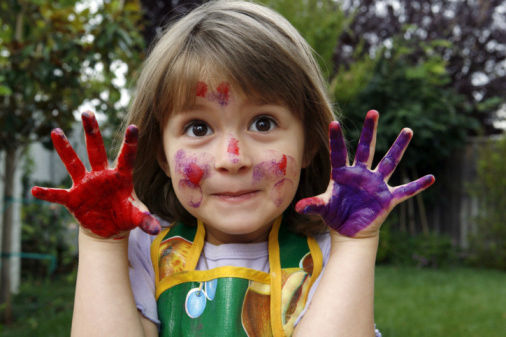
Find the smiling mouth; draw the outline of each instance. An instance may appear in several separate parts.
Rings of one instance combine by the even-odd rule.
[[[213,193],[212,195],[226,201],[240,201],[249,199],[255,196],[259,191],[260,190],[250,190],[252,191],[247,191],[227,192]]]

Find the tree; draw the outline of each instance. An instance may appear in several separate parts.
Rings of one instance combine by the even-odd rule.
[[[159,35],[167,24],[168,24],[173,20],[183,16],[191,10],[206,1],[204,0],[174,0],[170,1],[160,0],[141,0],[145,24],[143,30],[143,35],[147,46],[149,46]]]
[[[506,70],[504,66],[506,59],[506,28],[504,24],[506,13],[503,0],[460,0],[454,1],[432,0],[400,0],[396,1],[386,0],[342,0],[343,6],[353,19],[348,29],[344,30],[339,37],[334,55],[335,73],[343,67],[347,69],[358,59],[365,55],[372,55],[383,46],[391,46],[395,37],[401,37],[412,42],[412,45],[429,43],[433,41],[446,41],[450,43],[434,46],[437,53],[442,56],[450,80],[445,86],[453,88],[464,99],[461,106],[477,119],[482,128],[481,132],[488,134],[500,132],[491,124],[498,107],[506,102]],[[424,59],[424,50],[420,48],[409,55],[414,62]]]
[[[139,21],[139,6],[135,0],[106,0],[95,10],[85,8],[75,0],[42,1],[38,0],[8,0],[0,3],[0,114],[0,150],[5,153],[3,232],[2,252],[12,253],[13,210],[12,205],[14,172],[22,151],[32,142],[40,141],[50,147],[49,136],[50,130],[56,127],[68,130],[74,121],[74,113],[85,99],[90,99],[96,110],[112,119],[125,112],[125,107],[119,105],[121,84],[117,82],[116,75],[119,67],[126,67],[126,77],[135,70],[140,61],[143,49],[142,39],[137,29]],[[2,258],[2,266],[0,302],[8,301],[10,294],[10,258]]]

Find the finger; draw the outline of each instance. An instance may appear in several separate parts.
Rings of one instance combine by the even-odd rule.
[[[132,215],[133,222],[136,226],[140,227],[143,231],[151,235],[154,235],[159,233],[161,229],[161,226],[158,220],[154,217],[148,212],[143,212],[134,207],[132,209],[133,214]]]
[[[374,110],[370,110],[367,114],[365,119],[363,128],[361,134],[355,157],[355,164],[361,165],[365,165],[370,168],[372,162],[375,148],[376,138],[377,124],[379,116],[378,112]]]
[[[330,153],[330,155],[332,168],[338,168],[346,165],[348,159],[347,156],[347,151],[344,138],[341,127],[339,122],[335,121],[330,123],[329,128]]]
[[[413,134],[412,130],[408,128],[404,128],[399,135],[386,154],[382,159],[378,165],[377,170],[386,182],[390,178],[401,159],[404,153],[408,146]]]
[[[90,164],[93,171],[102,170],[108,167],[107,156],[104,145],[102,137],[95,116],[90,110],[86,112],[82,113],[82,120],[86,138],[86,143],[88,154]]]
[[[125,134],[125,138],[118,158],[118,164],[117,168],[120,173],[126,175],[131,175],[135,160],[136,156],[137,145],[138,135],[138,128],[134,125],[130,125],[127,129]]]
[[[65,166],[73,181],[76,182],[81,181],[87,171],[85,167],[73,149],[68,140],[61,129],[57,128],[51,132],[51,137],[54,147]]]
[[[395,201],[395,205],[421,192],[426,189],[430,186],[435,182],[435,177],[432,175],[427,175],[416,180],[400,186],[395,187],[393,190],[393,194]]]
[[[58,203],[64,205],[65,205],[68,198],[68,191],[63,189],[45,188],[36,186],[32,188],[32,195],[37,198],[43,200],[50,202]]]
[[[311,198],[306,198],[298,201],[295,206],[295,209],[298,213],[306,215],[315,214],[319,214],[321,215],[324,211],[326,204],[322,198],[318,197],[309,197]]]

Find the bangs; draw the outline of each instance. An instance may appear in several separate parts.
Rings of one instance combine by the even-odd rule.
[[[308,79],[295,61],[291,52],[278,46],[273,39],[266,39],[265,26],[260,39],[250,32],[233,31],[218,28],[206,29],[204,21],[195,26],[186,42],[170,63],[162,79],[158,96],[159,108],[154,110],[159,114],[157,118],[163,126],[172,113],[184,111],[195,104],[200,82],[204,82],[209,89],[216,89],[222,82],[228,82],[235,90],[249,98],[262,102],[286,105],[299,119],[303,120],[306,101],[313,94],[306,92],[308,87]],[[212,20],[206,17],[206,21]]]

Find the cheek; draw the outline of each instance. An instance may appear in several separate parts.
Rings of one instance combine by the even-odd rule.
[[[202,195],[201,184],[209,175],[212,159],[210,156],[204,153],[200,154],[194,154],[179,150],[175,155],[173,160],[175,172],[173,174],[173,182],[176,193],[183,204],[188,205],[194,208],[199,207],[202,200]]]
[[[291,156],[270,150],[268,153],[269,158],[256,165],[253,169],[253,181],[257,184],[266,184],[271,187],[269,191],[269,195],[272,202],[278,207],[290,203],[296,191],[300,173],[300,164]]]
[[[300,166],[292,156],[283,154],[276,151],[267,151],[263,161],[257,164],[253,168],[253,181],[255,182],[268,181],[277,182],[282,179],[289,179],[293,180],[297,178],[300,171]]]

